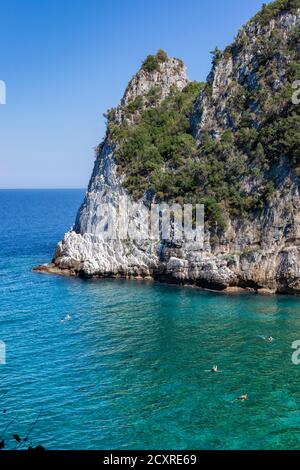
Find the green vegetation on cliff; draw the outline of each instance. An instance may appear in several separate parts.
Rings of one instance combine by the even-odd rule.
[[[142,65],[142,69],[148,72],[158,71],[160,68],[160,64],[167,61],[168,57],[166,52],[164,50],[160,49],[156,54],[157,55],[148,55]]]
[[[204,203],[206,207],[206,216],[211,225],[224,229],[226,225],[226,214],[241,216],[263,208],[277,188],[277,182],[273,170],[284,156],[288,166],[300,176],[300,120],[299,105],[292,104],[293,82],[300,79],[300,29],[295,28],[286,35],[282,33],[282,27],[275,24],[267,33],[254,38],[242,29],[236,41],[223,52],[216,48],[213,54],[213,73],[222,61],[222,68],[226,62],[238,63],[240,54],[245,50],[253,56],[247,74],[243,75],[244,59],[241,60],[237,82],[233,77],[218,85],[221,93],[216,101],[212,94],[212,81],[202,84],[195,82],[191,83],[181,91],[174,89],[162,102],[160,86],[154,86],[145,97],[138,96],[124,108],[125,118],[120,121],[109,119],[108,137],[116,147],[116,156],[119,174],[123,176],[123,184],[135,199],[142,197],[146,189],[155,194],[157,201],[188,203]],[[266,6],[251,20],[266,25],[284,11],[295,12],[300,6],[300,0],[278,0]],[[191,113],[194,103],[199,96],[197,103],[199,113],[203,113],[202,106],[213,110],[212,127],[203,126],[197,140],[193,135]],[[159,69],[161,63],[168,60],[165,51],[159,51],[156,55],[148,56],[141,68],[150,73]],[[219,120],[225,108],[227,124]],[[219,81],[223,73],[219,70]]]
[[[111,136],[119,144],[116,154],[120,172],[125,175],[124,186],[137,198],[141,197],[147,188],[158,194],[161,199],[172,199],[178,196],[183,196],[185,192],[189,190],[190,178],[187,174],[187,161],[191,160],[197,149],[196,141],[192,136],[190,117],[191,107],[202,86],[200,83],[190,83],[181,93],[175,89],[158,106],[142,111],[138,124],[132,127],[125,121],[117,127],[113,127]]]
[[[271,19],[276,18],[280,14],[286,11],[295,12],[300,6],[300,0],[277,0],[268,4],[263,4],[262,10],[256,14],[253,20],[258,21],[263,25],[267,25]]]

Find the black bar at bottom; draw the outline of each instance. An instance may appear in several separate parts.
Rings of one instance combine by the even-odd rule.
[[[236,464],[238,465],[245,462],[251,464],[258,462],[264,464],[276,463],[277,464],[287,464],[290,459],[300,461],[300,451],[183,451],[159,451],[155,450],[139,451],[104,450],[98,451],[49,451],[41,449],[26,451],[0,451],[0,467],[1,469],[8,465],[16,464],[20,467],[28,465],[54,465],[64,463],[77,465],[81,464],[86,466],[95,468],[99,467],[118,466],[125,468],[138,468],[142,465],[156,465],[161,467],[165,467],[170,465],[187,466],[224,463]]]

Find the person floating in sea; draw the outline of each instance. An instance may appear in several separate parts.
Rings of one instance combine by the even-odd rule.
[[[205,372],[210,373],[216,373],[221,372],[218,368],[218,366],[217,365],[213,365],[211,369],[205,370]]]
[[[264,340],[269,342],[273,342],[274,340],[275,339],[271,336],[267,336],[259,335],[258,337],[262,338]]]
[[[245,395],[242,395],[238,397],[237,396],[237,400],[242,401],[242,402],[246,400],[248,400],[248,394],[243,394]]]
[[[61,323],[63,323],[67,321],[70,321],[71,319],[71,317],[68,313],[63,320],[60,320]]]

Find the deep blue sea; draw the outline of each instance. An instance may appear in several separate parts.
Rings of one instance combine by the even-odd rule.
[[[292,296],[262,297],[248,294],[231,296],[140,281],[84,280],[34,273],[31,267],[50,260],[57,242],[71,225],[83,196],[83,190],[51,190],[5,191],[0,192],[0,340],[5,341],[7,352],[6,365],[0,365],[0,436],[3,432],[8,449],[17,446],[11,435],[17,432],[22,438],[28,434],[33,445],[41,444],[48,449],[294,449],[300,447],[300,367],[291,362],[291,343],[300,338],[300,299]],[[241,403],[235,398],[247,392],[249,400]],[[221,371],[215,374],[207,372],[216,363]],[[270,334],[276,339],[268,343],[262,338]],[[67,314],[72,318],[62,323]]]

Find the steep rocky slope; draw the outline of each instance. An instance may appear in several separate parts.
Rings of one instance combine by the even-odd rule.
[[[130,81],[119,106],[107,113],[107,135],[98,148],[94,169],[84,201],[78,213],[74,227],[58,244],[52,263],[39,270],[84,276],[149,277],[164,281],[216,289],[250,288],[260,292],[300,292],[300,248],[299,145],[300,131],[299,106],[292,103],[292,81],[300,78],[299,61],[300,57],[299,34],[300,0],[277,0],[262,10],[240,30],[234,42],[223,51],[214,50],[212,70],[205,84],[189,83],[182,61],[167,57],[163,51],[147,58],[139,71]],[[146,221],[150,204],[164,202],[205,203],[205,228],[204,243],[184,240],[152,240],[148,238]],[[119,205],[121,196],[123,202],[135,204],[130,222],[140,240],[124,239],[118,232],[113,240],[104,233],[115,218],[124,216]]]

